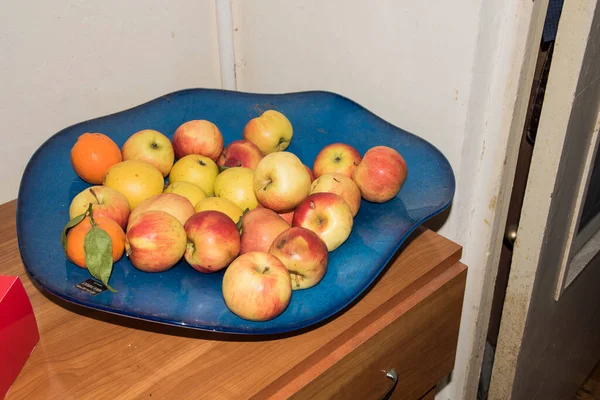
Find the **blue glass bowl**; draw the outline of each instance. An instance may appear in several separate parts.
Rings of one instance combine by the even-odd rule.
[[[351,100],[333,93],[318,91],[273,95],[202,89],[190,89],[169,94],[128,110],[73,125],[52,136],[32,156],[22,177],[17,206],[17,230],[19,249],[27,272],[38,285],[60,298],[82,306],[144,320],[210,331],[243,334],[274,334],[290,332],[309,327],[336,315],[347,307],[370,286],[414,229],[449,206],[454,195],[455,183],[453,172],[446,158],[430,143],[383,120]],[[156,129],[171,138],[177,126],[190,119],[208,119],[220,128],[226,144],[241,137],[246,122],[267,109],[278,109],[289,118],[294,128],[294,138],[288,149],[310,167],[321,148],[335,142],[345,142],[364,154],[371,146],[382,145],[393,147],[403,155],[408,165],[408,178],[398,195],[389,202],[378,204],[363,201],[349,239],[331,254],[327,274],[316,287],[294,292],[288,308],[278,317],[266,322],[248,322],[228,311],[221,294],[222,272],[202,275],[182,261],[165,273],[146,273],[135,269],[125,256],[114,265],[110,283],[118,292],[105,291],[94,296],[75,286],[91,277],[87,271],[66,260],[60,241],[61,230],[69,218],[68,208],[74,196],[89,186],[74,173],[70,161],[70,151],[78,136],[86,132],[100,132],[108,135],[120,146],[135,132],[144,129]]]

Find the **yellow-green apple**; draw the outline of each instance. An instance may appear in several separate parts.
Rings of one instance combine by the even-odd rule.
[[[283,218],[273,211],[266,208],[258,207],[244,214],[242,219],[241,230],[241,254],[255,251],[268,252],[273,240],[282,232],[290,228],[290,224],[286,222]]]
[[[293,128],[291,123],[287,117],[280,112],[273,110],[267,110],[258,117],[251,119],[244,128],[243,133],[243,138],[255,144],[264,155],[279,151],[286,150],[290,143],[293,137]]]
[[[353,217],[349,206],[344,199],[335,193],[322,192],[309,195],[295,210],[292,226],[299,226],[309,229],[317,234],[325,243],[329,252],[333,251],[346,241],[352,231],[353,223]]]
[[[141,202],[130,214],[128,225],[132,224],[138,216],[147,211],[154,210],[158,210],[166,212],[174,216],[184,226],[186,222],[195,212],[194,208],[188,199],[180,195],[172,193],[162,193],[153,196]]]
[[[236,140],[227,145],[221,154],[217,162],[218,166],[227,167],[235,167],[239,166],[249,168],[254,170],[263,156],[259,148],[253,143],[247,140]]]
[[[256,208],[258,201],[255,194],[253,186],[254,174],[254,170],[244,167],[231,167],[220,173],[215,180],[214,187],[214,192],[215,196],[228,199],[235,203],[243,210],[250,210]]]
[[[172,268],[183,256],[186,249],[187,238],[183,225],[173,216],[166,212],[152,209],[141,214],[129,225],[126,235],[125,246],[126,253],[134,267],[140,270],[148,272],[161,272]]]
[[[197,185],[190,182],[182,181],[171,183],[164,189],[163,193],[172,193],[181,195],[188,199],[192,204],[194,206],[201,200],[205,199],[207,196],[203,189]]]
[[[311,193],[326,192],[334,193],[339,195],[349,204],[353,217],[358,213],[361,203],[361,193],[359,188],[353,180],[345,175],[337,173],[333,173],[331,174],[325,174],[316,179],[312,184],[311,189]]]
[[[237,224],[244,214],[242,209],[236,204],[229,200],[225,198],[215,197],[208,197],[196,203],[195,210],[196,213],[210,210],[219,211],[227,215],[233,222]]]
[[[362,196],[365,200],[376,203],[382,203],[391,200],[400,190],[406,179],[408,171],[406,163],[404,159],[396,150],[386,146],[376,146],[369,149],[364,155],[363,159],[353,173],[352,179],[355,181],[359,188]]]
[[[172,139],[172,144],[174,149],[175,155],[178,159],[190,154],[196,154],[205,156],[214,161],[218,159],[222,152],[224,143],[222,134],[217,126],[212,122],[205,120],[191,120],[180,125],[176,130]]]
[[[187,235],[187,246],[184,257],[190,266],[196,270],[203,273],[211,273],[222,269],[226,267],[239,255],[240,249],[240,237],[238,229],[233,221],[228,216],[221,212],[209,210],[200,212],[193,215],[187,222],[184,227]]]
[[[106,217],[115,221],[124,229],[126,228],[130,213],[130,206],[126,197],[117,190],[103,186],[92,186],[82,191],[75,196],[71,202],[69,209],[69,215],[71,219],[86,212],[89,208],[89,204],[93,204],[93,217]]]
[[[213,196],[214,192],[214,181],[219,173],[219,169],[215,162],[206,156],[190,154],[176,161],[171,170],[169,177],[169,183],[173,183],[183,181],[189,182],[195,184],[201,188],[208,197]]]
[[[286,267],[290,274],[293,290],[311,288],[320,282],[327,271],[328,259],[328,251],[327,247],[321,238],[311,230],[301,227],[293,227],[279,234],[269,249],[269,253],[277,257]]]
[[[291,282],[289,272],[282,262],[274,256],[265,252],[251,252],[238,256],[225,271],[222,283],[222,290],[224,301],[231,312],[243,319],[254,321],[266,321],[274,318],[282,313],[288,307],[292,294]]]
[[[311,182],[311,183],[315,180],[315,176],[312,170],[305,164],[306,165],[304,165],[309,175]]]
[[[354,170],[359,164],[362,158],[359,152],[353,147],[344,143],[334,143],[324,147],[318,154],[313,165],[313,171],[316,178],[328,173],[339,173],[351,177]]]
[[[264,206],[277,212],[289,211],[294,208],[309,194],[311,184],[310,177],[304,165],[297,156],[290,152],[276,152],[267,155],[260,161],[254,173],[254,191],[259,202]]]
[[[172,144],[168,137],[158,131],[149,129],[145,129],[135,133],[127,139],[122,148],[122,152],[123,160],[140,160],[145,161],[153,165],[162,173],[163,177],[167,177],[174,162],[174,152]]]

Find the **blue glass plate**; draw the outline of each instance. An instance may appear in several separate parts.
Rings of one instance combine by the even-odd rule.
[[[370,286],[412,231],[426,220],[442,211],[451,203],[456,187],[453,172],[446,158],[430,143],[383,120],[351,100],[333,93],[317,91],[273,95],[204,89],[190,89],[172,93],[125,111],[80,123],[62,130],[47,140],[32,156],[22,177],[17,206],[17,229],[19,248],[25,268],[33,280],[49,292],[72,303],[125,316],[202,330],[243,334],[272,334],[290,332],[313,325],[335,315],[348,306]],[[271,108],[284,112],[294,126],[294,138],[288,149],[311,167],[318,152],[327,144],[345,141],[363,154],[372,146],[385,145],[395,148],[405,157],[408,167],[408,178],[398,195],[388,203],[376,204],[363,201],[351,235],[345,243],[331,254],[328,270],[323,280],[313,288],[294,292],[288,308],[279,316],[267,322],[248,322],[231,313],[222,299],[221,286],[223,271],[209,275],[196,272],[183,261],[167,272],[154,274],[137,271],[125,256],[115,264],[110,283],[118,292],[105,291],[96,295],[88,294],[74,286],[90,278],[89,272],[67,261],[60,243],[61,230],[69,218],[68,209],[73,196],[89,186],[74,173],[70,161],[70,151],[78,136],[86,132],[99,132],[109,135],[120,146],[135,132],[144,129],[155,129],[170,137],[181,123],[194,119],[208,119],[221,129],[226,144],[242,137],[242,130],[248,120]]]

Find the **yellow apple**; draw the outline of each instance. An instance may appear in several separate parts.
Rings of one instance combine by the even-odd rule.
[[[203,189],[197,185],[190,182],[181,181],[169,184],[164,190],[163,193],[171,193],[178,194],[188,199],[193,206],[194,206],[201,200],[207,197],[207,196]]]
[[[173,166],[169,175],[169,183],[174,183],[182,181],[193,183],[202,188],[207,196],[214,196],[214,182],[219,172],[218,166],[216,164],[213,160],[205,156],[193,154],[190,154],[178,160]]]
[[[126,160],[112,166],[108,169],[104,179],[104,186],[117,190],[125,196],[129,202],[131,211],[144,200],[162,192],[164,187],[164,179],[161,172],[155,167],[147,162],[138,160]]]
[[[219,211],[225,214],[231,218],[233,222],[237,224],[240,219],[243,215],[243,211],[240,207],[231,201],[225,198],[215,197],[208,197],[196,203],[195,210],[196,213],[209,210]]]
[[[219,174],[216,178],[214,188],[215,196],[229,199],[237,205],[243,210],[247,209],[251,210],[257,207],[258,203],[253,187],[254,171],[251,169],[243,167],[233,167],[227,169]]]
[[[146,129],[137,132],[128,138],[122,148],[123,160],[139,160],[146,161],[155,166],[162,174],[164,178],[169,174],[174,162],[174,151],[170,140],[163,134],[155,130]]]
[[[275,110],[267,110],[261,116],[251,119],[246,125],[243,131],[243,135],[244,139],[254,143],[264,155],[287,149],[293,137],[293,128],[291,123],[285,115]]]

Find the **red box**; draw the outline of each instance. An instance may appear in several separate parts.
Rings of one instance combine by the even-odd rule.
[[[0,398],[4,398],[39,340],[39,333],[36,321],[30,301],[19,277],[0,275]]]

